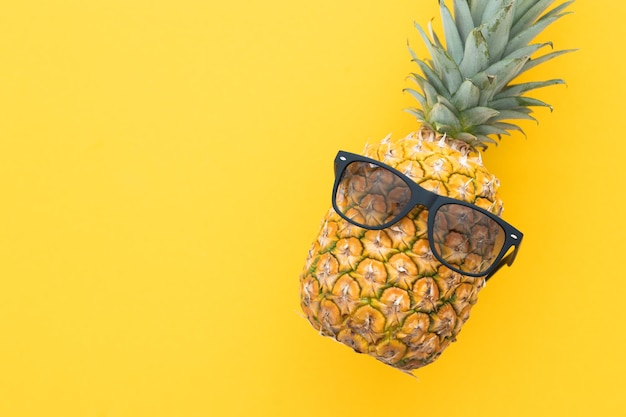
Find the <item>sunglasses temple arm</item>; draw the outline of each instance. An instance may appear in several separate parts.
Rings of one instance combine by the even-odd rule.
[[[516,246],[513,252],[503,258],[494,269],[494,270],[489,273],[485,278],[485,281],[487,281],[498,271],[502,268],[505,264],[510,267],[515,259],[516,256],[519,248],[519,246]]]

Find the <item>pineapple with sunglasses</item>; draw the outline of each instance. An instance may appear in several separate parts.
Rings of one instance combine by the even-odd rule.
[[[433,362],[457,336],[486,281],[503,265],[512,265],[524,235],[500,217],[503,205],[497,194],[498,180],[483,167],[479,152],[512,130],[522,131],[513,120],[534,120],[531,107],[549,105],[524,94],[534,89],[564,83],[561,79],[512,83],[520,74],[567,51],[540,52],[551,43],[531,43],[538,34],[565,14],[571,0],[550,9],[554,0],[453,0],[453,13],[442,0],[440,6],[445,38],[445,45],[431,29],[429,35],[416,24],[432,58],[422,61],[411,52],[422,73],[410,75],[419,88],[406,90],[419,101],[420,107],[408,110],[422,123],[419,130],[397,141],[386,138],[378,144],[366,146],[364,156],[340,151],[335,160],[335,181],[332,194],[332,205],[310,250],[300,281],[301,306],[311,325],[323,335],[332,337],[358,352],[370,354],[384,363],[408,372]]]

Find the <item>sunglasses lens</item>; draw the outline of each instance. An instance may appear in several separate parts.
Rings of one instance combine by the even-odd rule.
[[[341,177],[334,197],[337,208],[347,217],[360,224],[370,227],[379,227],[394,220],[402,211],[410,200],[411,191],[407,184],[399,177],[392,172],[382,167],[366,162],[351,162],[345,169]]]
[[[442,259],[464,272],[479,274],[485,273],[493,264],[503,248],[505,241],[505,233],[503,229],[496,221],[479,211],[467,206],[458,204],[447,204],[440,207],[435,215],[432,247]]]

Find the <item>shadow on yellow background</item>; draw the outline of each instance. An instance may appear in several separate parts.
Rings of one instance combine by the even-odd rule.
[[[484,155],[487,167],[501,179],[507,219],[526,233],[515,267],[502,270],[484,291],[459,339],[437,362],[416,372],[418,381],[317,334],[299,314],[298,279],[309,246],[330,203],[333,157],[338,149],[359,152],[367,141],[377,141],[390,132],[402,137],[418,126],[402,109],[414,104],[401,93],[413,68],[406,47],[407,38],[420,55],[426,53],[411,23],[439,16],[436,0],[382,2],[192,1],[62,1],[4,2],[0,23],[0,417],[317,416],[443,415],[448,416],[620,416],[626,413],[623,385],[626,317],[619,297],[626,287],[622,265],[626,225],[623,166],[626,145],[620,136],[625,85],[620,79],[624,59],[619,46],[626,35],[621,19],[626,12],[625,2],[575,2],[569,15],[541,36],[559,49],[581,48],[534,71],[536,78],[564,78],[570,87],[552,87],[537,95],[554,105],[554,113],[539,109],[540,126],[524,125],[528,138],[515,134]]]

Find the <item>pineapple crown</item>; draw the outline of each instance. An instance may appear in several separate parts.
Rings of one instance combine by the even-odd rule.
[[[409,88],[405,90],[418,100],[422,108],[407,109],[418,120],[435,131],[478,148],[485,148],[492,143],[497,143],[491,136],[509,135],[511,130],[523,131],[513,120],[537,120],[531,115],[533,106],[552,107],[539,99],[523,96],[527,92],[538,88],[565,83],[560,79],[510,84],[517,76],[536,66],[572,50],[553,51],[531,59],[532,54],[547,46],[552,47],[551,42],[529,44],[536,36],[552,23],[568,13],[563,11],[574,1],[567,1],[547,11],[555,0],[453,0],[454,17],[443,0],[439,0],[445,38],[445,46],[428,24],[429,36],[419,24],[415,24],[429,51],[431,59],[419,59],[409,47],[411,55],[423,74],[414,73],[409,76],[419,87],[419,91]]]

